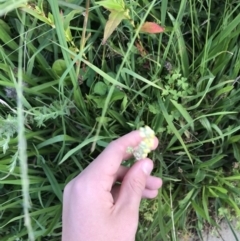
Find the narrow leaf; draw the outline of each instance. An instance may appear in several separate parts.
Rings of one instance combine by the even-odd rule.
[[[160,98],[158,98],[158,102],[163,115],[170,128],[176,136],[182,145],[182,146],[185,151],[185,152],[189,158],[189,160],[190,160],[192,164],[193,162],[193,161],[191,156],[181,136],[176,128],[172,122],[172,121],[163,102]]]
[[[194,128],[193,121],[193,120],[187,110],[180,104],[173,100],[171,100],[172,103],[182,115],[182,116],[188,123],[192,128],[192,129]]]
[[[46,163],[46,162],[43,161],[41,164],[42,167],[47,177],[49,182],[51,185],[53,191],[60,201],[61,203],[62,201],[62,190],[52,171],[48,166]]]

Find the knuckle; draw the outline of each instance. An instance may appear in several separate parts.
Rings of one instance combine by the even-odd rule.
[[[70,195],[74,193],[79,193],[77,192],[81,191],[82,187],[82,183],[81,178],[78,177],[77,179],[75,178],[68,183],[64,188],[64,195]]]
[[[67,198],[67,196],[68,198],[71,193],[71,188],[72,186],[70,181],[64,188],[63,193],[63,199],[66,200]]]
[[[119,144],[119,143],[118,139],[111,141],[107,147],[109,150],[113,150],[118,151],[121,153],[126,151],[127,150],[123,150],[123,146]]]
[[[142,195],[142,194],[144,187],[144,181],[138,177],[133,177],[128,181],[129,187],[130,189],[138,195]]]
[[[107,147],[107,148],[111,150],[112,149],[114,150],[119,147],[118,146],[117,140],[112,140],[114,141],[111,141]]]
[[[96,181],[91,179],[88,175],[85,175],[85,173],[81,173],[81,174],[73,179],[65,186],[63,195],[64,197],[69,199],[70,197],[72,198],[80,197],[90,197],[94,195],[94,194],[98,192],[95,190],[96,182]]]

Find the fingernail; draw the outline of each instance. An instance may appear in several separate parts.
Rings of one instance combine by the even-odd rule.
[[[142,164],[142,169],[145,174],[150,175],[151,171],[152,173],[153,165],[150,163],[152,162],[146,161]]]

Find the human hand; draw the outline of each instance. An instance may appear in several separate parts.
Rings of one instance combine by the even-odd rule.
[[[63,205],[63,224],[62,241],[134,241],[137,229],[139,216],[139,209],[141,198],[153,198],[157,196],[158,190],[162,184],[162,180],[156,177],[150,176],[153,166],[153,162],[147,158],[138,161],[130,168],[121,166],[122,161],[130,158],[131,154],[126,152],[128,147],[136,147],[142,140],[139,131],[134,131],[110,143],[106,149],[78,176],[68,183],[64,190]],[[155,136],[153,150],[157,147],[158,141]],[[121,181],[121,185],[115,183]]]

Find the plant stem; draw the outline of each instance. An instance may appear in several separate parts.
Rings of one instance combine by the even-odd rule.
[[[17,95],[18,99],[17,104],[18,108],[17,112],[18,124],[18,148],[20,165],[21,173],[22,193],[23,199],[24,221],[28,232],[28,236],[30,241],[35,241],[34,236],[31,224],[31,221],[29,213],[30,206],[29,197],[29,183],[28,174],[27,153],[26,155],[27,148],[27,144],[25,136],[24,116],[23,103],[23,75],[22,71],[23,61],[23,52],[24,34],[24,30],[25,14],[23,11],[22,15],[22,19],[23,23],[21,26],[21,34],[19,46],[18,65],[18,74]]]

